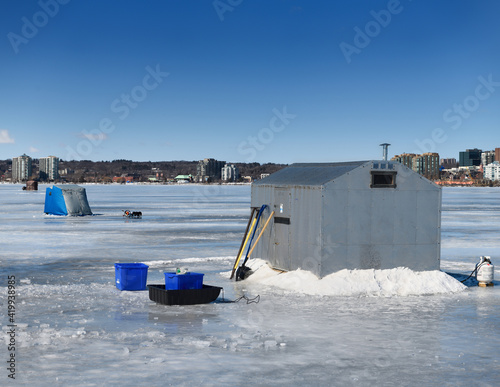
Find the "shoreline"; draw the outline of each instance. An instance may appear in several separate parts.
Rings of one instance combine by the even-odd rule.
[[[68,184],[85,185],[98,185],[129,186],[150,185],[155,186],[155,185],[184,186],[216,186],[220,185],[225,186],[247,186],[253,184],[250,182],[222,183],[185,183],[163,182],[143,182],[121,183],[89,182],[76,183],[74,182],[37,182],[41,185],[64,185]],[[500,187],[500,181],[496,182],[492,182],[493,185],[463,182],[452,183],[444,181],[431,181],[441,187],[467,187],[490,188],[495,188]],[[0,182],[0,185],[15,185],[24,186],[27,184],[25,183]]]

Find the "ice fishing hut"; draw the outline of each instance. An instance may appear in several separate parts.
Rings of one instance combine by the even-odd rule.
[[[406,267],[418,271],[440,269],[441,190],[437,185],[398,162],[386,161],[361,161],[357,162],[293,164],[251,185],[251,207],[268,205],[267,212],[276,211],[272,222],[266,229],[252,256],[262,258],[278,269],[286,270],[305,269],[321,277],[343,269],[388,269],[398,267]]]
[[[92,215],[92,212],[88,203],[85,188],[72,184],[66,184],[62,185],[54,185],[46,189],[44,213],[52,215],[70,215],[75,216]]]

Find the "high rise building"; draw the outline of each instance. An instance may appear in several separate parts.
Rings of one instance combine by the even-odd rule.
[[[53,181],[59,179],[59,158],[53,156],[44,157],[39,159],[39,176],[40,180],[45,181]]]
[[[390,160],[399,162],[411,169],[413,164],[413,159],[418,156],[416,154],[412,154],[404,153],[403,154],[394,156],[394,157]]]
[[[229,181],[236,182],[239,177],[239,170],[235,165],[231,164],[226,164],[222,169],[221,171],[222,175],[222,180],[225,181]]]
[[[459,164],[461,167],[465,167],[478,166],[481,164],[481,156],[482,150],[475,148],[473,149],[467,149],[466,151],[460,152],[459,153]]]
[[[495,161],[491,163],[484,167],[484,179],[491,180],[500,180],[500,163],[499,161]]]
[[[444,169],[448,169],[457,168],[458,166],[457,160],[454,158],[447,158],[445,159],[441,159],[441,165]]]
[[[495,151],[483,151],[481,155],[481,163],[484,167],[485,166],[495,161]]]
[[[21,156],[12,158],[12,178],[13,182],[18,182],[27,181],[31,177],[32,171],[32,158],[24,154]]]
[[[500,163],[500,148],[495,148],[495,161],[499,161]]]
[[[414,171],[430,179],[439,179],[439,170],[440,166],[438,153],[425,153],[421,155],[415,154],[409,154],[405,153],[400,155],[394,156],[391,160],[399,162],[410,168]]]
[[[203,159],[205,160],[200,160],[197,166],[197,176],[196,180],[199,182],[207,182],[211,180],[221,180],[221,171],[225,164],[225,161],[219,161],[209,158]]]
[[[437,153],[424,153],[424,154],[416,156],[413,160],[412,170],[420,174],[429,179],[439,179],[439,167],[440,169],[439,154]]]

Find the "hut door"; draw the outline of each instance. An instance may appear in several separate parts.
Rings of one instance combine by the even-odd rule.
[[[275,212],[274,221],[274,254],[276,265],[276,267],[285,270],[290,270],[290,221],[291,223],[290,215],[291,195],[289,190],[285,188],[275,188],[274,195],[274,208]]]

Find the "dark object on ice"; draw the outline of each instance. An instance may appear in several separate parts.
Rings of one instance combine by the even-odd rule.
[[[249,277],[253,272],[250,268],[243,265],[242,264],[236,271],[236,281],[243,280]]]
[[[22,188],[24,190],[33,191],[37,191],[38,189],[38,182],[33,180],[28,180],[25,187],[24,185]]]
[[[260,295],[258,295],[252,298],[250,298],[245,295],[241,296],[238,298],[234,300],[228,300],[224,299],[224,295],[223,293],[222,300],[217,301],[217,303],[237,303],[241,301],[241,300],[245,300],[247,305],[248,304],[255,303],[259,303],[260,301]]]
[[[138,211],[132,211],[134,212],[127,210],[123,210],[124,214],[123,215],[124,217],[138,219],[142,218],[142,212]]]
[[[215,301],[219,295],[222,288],[220,287],[205,285],[200,289],[165,290],[165,285],[155,284],[147,285],[149,292],[149,296],[150,300],[163,305],[185,305],[206,304]]]

